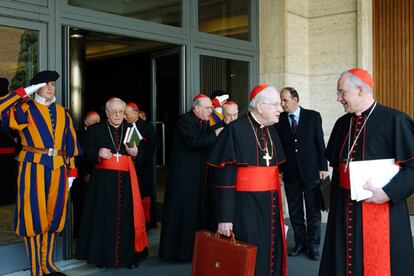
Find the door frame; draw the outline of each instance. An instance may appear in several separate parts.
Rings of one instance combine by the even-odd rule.
[[[164,57],[169,55],[178,54],[180,59],[180,63],[179,65],[180,69],[179,76],[180,74],[179,101],[179,113],[182,114],[186,112],[186,91],[185,86],[186,80],[185,53],[185,49],[186,51],[185,45],[177,45],[176,47],[169,49],[156,52],[150,55],[151,61],[151,117],[153,122],[155,123],[157,122],[156,113],[157,115],[156,98],[157,87],[156,78],[156,59],[159,58]]]
[[[19,242],[17,243],[0,246],[0,275],[6,274],[22,270],[28,269],[30,266],[27,256],[24,242]],[[38,70],[44,70],[48,64],[47,59],[48,46],[47,41],[47,32],[48,24],[44,23],[31,21],[0,17],[0,26],[37,31],[39,35],[38,64]],[[58,252],[54,254],[61,255],[61,248],[55,247]]]

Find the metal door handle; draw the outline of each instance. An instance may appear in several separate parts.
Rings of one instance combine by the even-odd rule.
[[[161,128],[161,136],[156,135],[159,137],[161,137],[161,163],[159,163],[158,157],[157,160],[157,164],[156,162],[157,167],[164,167],[165,165],[165,150],[166,152],[165,145],[165,126],[164,122],[160,121],[155,123],[157,131],[158,129],[158,124]]]

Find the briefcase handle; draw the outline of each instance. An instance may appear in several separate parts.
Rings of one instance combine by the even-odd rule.
[[[233,231],[230,231],[230,236],[229,238],[217,232],[215,234],[216,237],[222,238],[222,236],[229,239],[230,241],[236,243],[235,235]]]

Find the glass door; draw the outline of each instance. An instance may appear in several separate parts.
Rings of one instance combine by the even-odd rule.
[[[164,197],[164,191],[166,180],[168,167],[170,159],[171,146],[173,131],[179,116],[185,111],[184,101],[185,97],[184,92],[185,75],[184,60],[183,62],[185,48],[182,46],[154,53],[151,55],[152,77],[152,99],[151,118],[155,125],[157,138],[157,152],[155,178],[155,184],[156,198],[158,214],[158,220],[160,220],[162,210],[159,208],[162,204]]]
[[[20,192],[17,188],[17,175],[18,165],[15,159],[21,147],[18,134],[12,130],[8,129],[7,122],[0,122],[2,125],[0,132],[0,171],[1,177],[0,210],[0,275],[29,268],[29,263],[26,254],[23,238],[16,235],[13,224],[17,193]],[[45,55],[45,32],[46,28],[41,24],[30,24],[32,28],[34,25],[37,30],[32,30],[27,28],[28,23],[20,21],[9,21],[13,26],[0,25],[0,71],[1,83],[0,96],[7,94],[9,90],[13,90],[21,86],[25,87],[29,84],[29,80],[38,72],[41,66],[40,57]]]

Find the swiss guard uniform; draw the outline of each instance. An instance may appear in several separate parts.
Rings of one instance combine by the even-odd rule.
[[[30,262],[32,275],[63,275],[55,265],[53,261],[53,250],[56,234],[62,231],[65,225],[68,194],[68,177],[77,177],[77,172],[74,162],[74,156],[78,155],[79,149],[75,130],[70,116],[64,108],[54,102],[55,97],[50,105],[45,105],[45,98],[35,94],[34,100],[26,102],[29,92],[21,87],[0,98],[0,112],[4,125],[17,130],[21,138],[22,150],[18,156],[19,166],[17,185],[17,204],[15,212],[14,225],[17,235],[24,237],[27,252]],[[41,71],[30,81],[31,85],[56,81],[59,75],[56,71]]]

